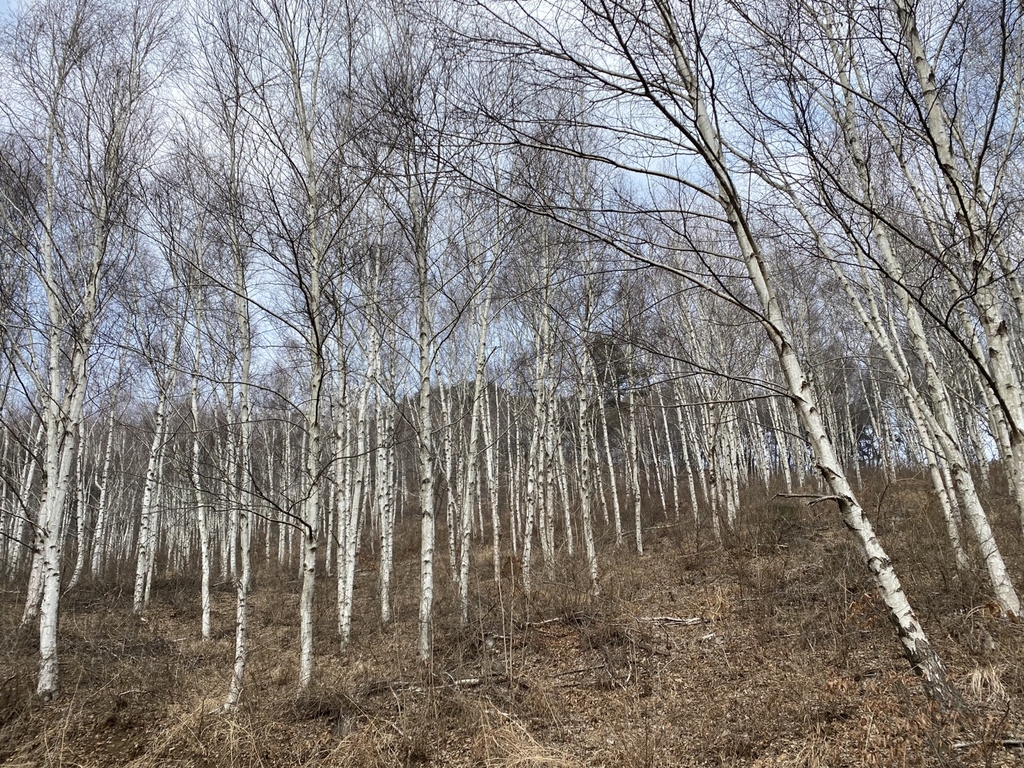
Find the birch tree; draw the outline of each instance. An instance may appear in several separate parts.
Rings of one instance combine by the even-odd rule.
[[[415,298],[416,412],[415,423],[420,514],[419,623],[417,654],[421,664],[431,660],[434,593],[435,537],[435,462],[433,405],[436,399],[432,383],[439,336],[436,319],[439,290],[437,279],[439,253],[437,220],[442,203],[452,184],[449,168],[460,147],[453,140],[456,116],[449,100],[456,80],[456,54],[438,28],[427,28],[405,8],[397,6],[391,19],[382,26],[384,42],[373,77],[373,93],[380,108],[372,122],[378,132],[372,154],[378,200],[391,214],[405,243],[413,279],[412,294]]]
[[[879,111],[872,115],[876,123],[869,133],[856,102],[868,85],[860,55],[855,22],[824,13],[801,11],[805,23],[778,27],[776,21],[759,19],[752,22],[761,34],[779,43],[783,52],[797,48],[794,36],[806,47],[820,45],[829,60],[828,74],[838,86],[834,99],[819,94],[815,84],[821,74],[809,59],[780,57],[778,67],[792,74],[785,88],[792,109],[788,130],[795,134],[811,162],[819,197],[812,203],[826,212],[853,251],[851,262],[859,265],[855,279],[870,292],[862,304],[851,292],[850,279],[837,272],[862,321],[886,356],[905,391],[915,400],[914,408],[928,423],[928,429],[940,446],[972,532],[979,547],[995,595],[1002,611],[1015,616],[1021,608],[967,462],[952,398],[926,321],[936,308],[921,298],[927,292],[913,287],[916,281],[930,281],[905,265],[901,245],[908,233],[899,217],[884,210],[891,201],[875,180],[875,162],[869,160],[868,143],[878,130],[886,144],[895,149],[898,143],[893,131],[903,131],[902,127],[878,123]],[[920,399],[910,371],[899,358],[900,337],[889,333],[892,325],[878,308],[889,289],[893,292],[906,319],[906,337],[923,370],[930,404]],[[787,191],[819,246],[837,264],[841,262],[832,252],[835,236],[827,234],[795,192],[796,181]],[[808,109],[833,121],[846,153],[823,152],[821,134],[809,126]],[[908,164],[898,163],[910,192],[909,200],[925,201]],[[839,177],[848,166],[857,184],[842,183],[842,192],[838,191]],[[876,412],[874,434],[885,440],[885,421]],[[867,248],[860,237],[865,227],[872,237]],[[1007,388],[1012,389],[1012,372],[1003,370]],[[983,353],[977,346],[971,353],[979,362]],[[959,551],[952,526],[948,524],[955,550]],[[890,474],[888,452],[882,453]],[[1008,413],[1005,402],[999,413]],[[1007,452],[1013,454],[1007,437]]]
[[[263,246],[285,283],[292,304],[282,308],[277,316],[303,349],[303,368],[308,377],[300,408],[303,432],[299,525],[302,532],[300,618],[300,686],[309,686],[313,677],[313,603],[319,546],[326,510],[323,502],[326,448],[323,432],[331,370],[329,342],[337,320],[326,292],[341,283],[344,255],[341,234],[359,199],[358,184],[352,184],[344,152],[353,128],[347,118],[350,103],[346,93],[342,54],[351,43],[352,7],[323,0],[271,0],[247,4],[246,11],[253,18],[246,50],[261,51],[259,58],[243,62],[245,83],[254,95],[252,129],[263,144],[261,153]]]
[[[44,416],[46,485],[40,505],[35,546],[42,561],[39,696],[50,697],[58,693],[57,645],[63,513],[74,463],[74,436],[83,417],[91,351],[111,282],[118,280],[132,249],[130,235],[121,228],[131,214],[135,180],[148,158],[153,121],[152,97],[160,81],[168,27],[166,8],[129,5],[113,8],[83,0],[40,4],[23,10],[5,43],[4,54],[17,96],[9,103],[17,108],[5,115],[5,130],[19,134],[39,173],[40,195],[33,201],[34,239],[21,245],[44,300],[42,336],[46,363],[38,372],[36,386]]]
[[[644,123],[617,120],[623,112],[605,116],[609,130],[673,153],[685,155],[702,168],[708,181],[696,186],[690,179],[658,170],[717,205],[731,239],[733,258],[745,268],[745,282],[722,291],[723,274],[707,276],[680,269],[687,281],[746,306],[762,326],[776,354],[787,393],[810,440],[819,469],[860,552],[863,561],[895,627],[906,658],[921,677],[930,696],[950,706],[959,700],[941,661],[910,606],[897,575],[846,475],[797,351],[797,339],[779,301],[767,260],[749,216],[750,208],[737,177],[737,159],[723,136],[722,107],[726,94],[717,88],[715,47],[702,13],[685,13],[673,0],[658,0],[650,6],[636,7],[604,3],[577,8],[570,5],[545,7],[545,18],[582,14],[591,48],[566,47],[555,33],[560,26],[525,13],[501,19],[514,34],[507,37],[511,51],[547,53],[544,64],[564,66],[574,75],[586,78],[594,92],[641,110],[662,129],[657,133],[647,130]],[[636,256],[661,264],[664,257],[637,244]],[[607,159],[619,165],[632,165],[628,159],[614,155]]]
[[[159,298],[147,301],[140,296],[132,298],[141,311],[138,318],[139,327],[134,335],[136,343],[152,373],[157,394],[153,420],[153,431],[149,450],[142,498],[137,546],[133,606],[133,612],[140,616],[148,604],[151,589],[158,534],[156,519],[157,498],[162,480],[161,476],[167,453],[169,408],[176,384],[182,340],[185,331],[183,313],[179,305],[182,293],[177,285],[155,287],[149,279],[138,284],[145,294]],[[178,258],[173,245],[169,244],[168,259]]]

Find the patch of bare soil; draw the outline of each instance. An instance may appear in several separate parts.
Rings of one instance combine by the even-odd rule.
[[[985,590],[950,573],[938,534],[930,541],[926,515],[912,524],[895,512],[883,515],[882,530],[927,628],[971,707],[963,714],[936,711],[905,663],[856,557],[828,515],[775,507],[758,510],[739,537],[723,546],[695,546],[695,535],[670,525],[653,527],[644,557],[607,547],[602,553],[602,594],[590,596],[583,565],[564,556],[548,567],[538,564],[531,598],[524,597],[513,566],[500,586],[489,581],[489,553],[479,552],[471,627],[455,626],[451,584],[439,583],[434,662],[428,669],[415,664],[416,608],[414,561],[400,564],[394,624],[381,628],[372,565],[358,575],[355,635],[345,654],[337,648],[332,580],[323,576],[318,596],[316,684],[306,692],[297,689],[297,585],[267,568],[258,572],[252,622],[252,648],[243,708],[232,714],[215,713],[227,688],[233,652],[233,592],[223,584],[215,595],[215,638],[199,639],[198,583],[169,576],[154,586],[153,606],[143,620],[131,616],[130,594],[107,584],[87,584],[67,596],[61,634],[63,694],[47,704],[32,695],[37,651],[32,633],[18,628],[20,593],[4,592],[0,631],[0,764],[8,766],[709,766],[955,766],[1022,765],[1024,728],[1021,623],[995,617],[980,596]],[[1017,540],[1008,552],[1016,574],[1021,572]]]

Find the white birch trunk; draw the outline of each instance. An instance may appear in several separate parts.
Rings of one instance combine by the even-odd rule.
[[[677,402],[675,409],[678,430],[680,435],[681,458],[686,477],[691,509],[695,530],[699,528],[699,504],[694,467],[695,458],[690,452],[690,437],[681,387],[677,386],[675,390]]]
[[[810,386],[796,353],[791,334],[743,211],[722,151],[718,134],[684,50],[673,12],[665,0],[655,0],[674,56],[676,73],[681,80],[694,115],[694,126],[702,156],[718,183],[719,201],[734,233],[752,285],[758,298],[761,321],[776,352],[788,391],[810,440],[821,472],[839,507],[845,525],[854,535],[864,562],[895,626],[907,659],[923,680],[930,696],[946,705],[958,705],[959,697],[948,679],[944,665],[928,639],[908,601],[890,560],[878,539],[847,479],[824,427]]]
[[[39,611],[40,631],[39,639],[40,663],[36,693],[43,698],[53,698],[58,692],[57,633],[61,577],[62,523],[73,463],[76,430],[82,418],[87,382],[87,362],[94,331],[101,263],[106,248],[105,235],[97,232],[92,245],[90,267],[88,271],[83,298],[84,321],[75,340],[67,378],[63,378],[61,369],[62,315],[58,297],[52,289],[47,291],[50,325],[48,359],[48,389],[44,412],[46,435],[44,466],[46,481],[41,502],[36,546],[40,554],[41,595]],[[44,239],[44,260],[48,287],[53,285],[52,250]]]
[[[291,568],[290,547],[292,525],[286,524],[283,517],[279,516],[278,523],[278,564]],[[279,485],[283,488],[288,488],[292,480],[292,437],[290,424],[286,424],[284,428],[284,463],[280,473]]]
[[[844,393],[843,410],[845,433],[849,441],[849,447],[848,454],[855,474],[857,489],[863,489],[863,482],[858,445],[858,433],[853,421],[850,405],[851,395],[848,378],[844,371]]]
[[[620,547],[623,542],[622,515],[614,462],[612,456],[611,444],[605,407],[603,403],[599,403],[598,412],[603,440],[604,455],[609,471],[609,483],[612,502],[613,521],[615,534],[615,547]],[[600,393],[600,388],[595,378],[598,393]]]
[[[426,664],[432,657],[432,618],[434,583],[433,578],[434,552],[434,483],[431,446],[432,430],[430,380],[430,332],[425,297],[421,303],[421,315],[419,339],[420,347],[420,368],[418,456],[420,481],[419,494],[421,523],[419,627],[417,653],[420,662]]]
[[[492,426],[492,412],[496,421],[499,417],[498,403],[491,404],[489,394],[490,388],[485,385],[484,391],[483,416],[483,424],[485,448],[485,463],[491,522],[491,532],[493,579],[495,583],[499,583],[501,576],[501,562],[500,547],[501,531],[499,501],[499,492],[497,466],[497,443],[495,435],[495,430]]]
[[[488,280],[480,308],[477,313],[477,345],[474,367],[475,371],[472,407],[470,421],[470,432],[465,459],[466,469],[461,510],[458,585],[461,626],[467,626],[469,622],[469,581],[471,554],[470,549],[471,517],[474,504],[478,503],[479,446],[481,422],[489,420],[489,415],[486,411],[486,377],[487,343],[491,297],[491,284]],[[483,276],[478,273],[477,280],[481,280]]]
[[[201,611],[201,633],[204,640],[211,639],[211,598],[210,594],[211,568],[210,536],[207,505],[202,487],[201,468],[200,418],[199,407],[199,371],[198,364],[193,368],[190,405],[193,435],[192,445],[191,468],[194,501],[196,510],[200,551],[201,584],[200,589]],[[200,346],[196,343],[196,362],[198,363],[198,350]],[[199,318],[196,317],[196,327],[199,328]]]
[[[419,493],[421,524],[420,569],[420,594],[418,624],[417,656],[421,664],[429,664],[432,658],[432,633],[434,590],[435,523],[433,451],[432,443],[433,437],[431,375],[433,327],[429,288],[428,235],[422,202],[410,184],[413,191],[410,207],[414,223],[413,244],[415,253],[418,297],[418,326],[417,343],[419,363],[417,440],[419,475]]]
[[[92,551],[90,565],[90,572],[94,578],[101,577],[103,568],[106,561],[108,516],[108,498],[113,450],[114,419],[114,410],[112,404],[108,420],[103,461],[98,490],[99,494],[96,513],[96,519],[92,542]]]
[[[645,431],[647,435],[650,452],[648,460],[644,463],[649,486],[652,466],[658,492],[663,518],[668,520],[668,504],[663,471],[662,467],[663,463],[658,449],[656,435],[657,431],[650,417],[644,420]]]
[[[579,360],[582,367],[579,384],[578,397],[578,434],[580,477],[580,497],[582,534],[591,585],[591,592],[596,597],[600,591],[599,572],[593,528],[592,509],[593,487],[591,465],[590,435],[592,431],[589,405],[591,400],[586,385],[591,379],[589,369],[589,355],[584,352]],[[587,336],[584,330],[583,347],[587,346]]]
[[[932,438],[935,419],[917,389],[901,345],[898,341],[891,339],[879,314],[877,303],[870,295],[867,309],[859,299],[846,276],[838,266],[834,266],[834,270],[859,318],[883,353],[897,379],[915,423],[929,469],[930,480],[940,502],[957,569],[962,571],[970,564],[960,534],[959,511],[956,507],[952,481],[944,477],[945,454],[940,452]]]
[[[601,452],[598,442],[595,416],[591,415],[591,427],[588,434],[589,443],[587,447],[590,451],[593,467],[593,474],[595,481],[595,493],[601,512],[601,521],[607,527],[610,523],[611,519],[609,507],[608,495],[604,479],[604,475],[600,458]],[[591,394],[592,408],[594,398]],[[593,365],[591,360],[587,365]]]
[[[440,383],[443,380],[439,369],[436,373],[439,384],[437,392],[444,426],[442,440],[442,465],[446,488],[445,501],[446,525],[448,552],[449,577],[452,584],[458,584],[458,560],[456,542],[458,536],[457,504],[458,489],[455,481],[456,471],[453,433],[455,429],[452,413],[450,388]]]
[[[360,390],[356,410],[355,439],[355,467],[350,496],[343,501],[339,498],[339,523],[345,527],[340,538],[338,571],[339,585],[339,626],[340,644],[342,651],[346,648],[351,634],[355,571],[360,517],[363,506],[364,489],[369,471],[368,454],[368,429],[367,414],[370,391],[376,389],[380,351],[380,343],[376,334],[372,333],[367,357],[369,368],[366,372],[363,386]]]
[[[230,224],[231,247],[234,270],[234,318],[240,349],[238,443],[236,456],[238,464],[238,483],[235,487],[231,534],[233,548],[237,540],[237,553],[233,571],[236,575],[236,609],[234,663],[230,682],[224,705],[226,711],[236,710],[240,705],[249,651],[248,635],[249,599],[252,579],[251,544],[253,529],[254,502],[253,483],[251,370],[253,354],[248,285],[246,271],[247,260],[236,216],[232,217]],[[238,206],[238,159],[232,142],[232,168],[230,176],[232,187],[232,208]],[[208,551],[204,556],[204,574],[208,574]],[[207,604],[204,608],[204,620],[208,620],[208,593]],[[205,518],[205,507],[200,499],[202,514]],[[201,493],[197,483],[197,495]]]
[[[519,556],[520,512],[520,505],[521,471],[522,459],[520,451],[521,445],[518,424],[514,417],[511,397],[506,397],[506,424],[505,435],[506,439],[505,454],[508,458],[507,463],[508,483],[507,481],[508,497],[510,541],[514,558]]]
[[[75,563],[72,575],[68,583],[68,590],[75,588],[79,582],[84,568],[86,548],[86,520],[88,509],[88,485],[86,475],[86,437],[85,422],[84,418],[79,424],[77,433],[76,488],[76,532],[77,546]]]
[[[642,501],[640,479],[640,461],[637,431],[638,431],[636,414],[635,395],[634,388],[631,384],[627,400],[627,407],[629,423],[627,428],[628,466],[634,510],[635,544],[637,553],[642,556],[644,552],[643,539]],[[631,348],[628,353],[629,359],[633,356]]]
[[[299,685],[305,689],[312,683],[314,662],[313,649],[313,606],[316,578],[316,566],[321,519],[319,473],[319,460],[321,449],[320,404],[324,373],[322,360],[317,352],[312,352],[313,363],[305,417],[306,443],[303,465],[303,483],[304,497],[301,508],[301,587],[299,604],[300,624]]]
[[[355,546],[354,531],[351,526],[352,480],[353,446],[352,409],[348,391],[348,368],[343,362],[339,366],[335,408],[334,461],[334,503],[337,509],[335,529],[328,526],[328,540],[336,529],[338,541],[336,571],[337,630],[340,642],[340,650],[344,652],[351,626],[351,593],[346,582],[349,557],[355,559]],[[340,362],[346,355],[343,339],[339,338],[337,342],[337,356]],[[330,559],[330,549],[325,555]]]
[[[383,402],[378,399],[376,424],[377,430],[376,502],[380,521],[380,560],[378,577],[379,581],[380,618],[383,627],[389,627],[392,621],[391,604],[391,581],[393,569],[393,556],[395,513],[394,487],[395,483],[395,438],[393,417],[390,410],[383,408]]]
[[[136,565],[133,602],[133,613],[141,616],[146,606],[145,598],[148,582],[152,577],[150,552],[153,546],[153,539],[156,534],[155,517],[155,497],[158,481],[158,472],[165,441],[166,407],[170,385],[161,382],[155,414],[154,432],[150,447],[143,493],[136,557]]]
[[[1008,573],[963,455],[948,392],[928,342],[923,322],[909,294],[901,285],[897,284],[896,291],[902,303],[912,344],[925,369],[925,377],[933,407],[935,423],[933,430],[949,463],[954,482],[963,503],[964,511],[980,549],[996,599],[1003,613],[1016,616],[1020,614],[1020,602]],[[840,117],[845,139],[857,172],[863,194],[870,205],[874,203],[874,194],[864,152],[854,126],[852,98],[847,94],[844,113]],[[876,218],[871,224],[874,239],[890,272],[898,278],[903,274],[887,232]]]
[[[24,519],[22,527],[31,543],[29,550],[29,578],[26,593],[26,599],[20,626],[27,626],[37,620],[42,588],[42,551],[39,547],[39,532],[34,524],[38,522],[41,505],[37,504],[34,510],[29,507],[29,501],[33,496],[33,489],[37,472],[40,467],[40,462],[37,456],[41,455],[46,434],[46,420],[42,419],[30,448],[26,448],[23,465],[18,487],[18,500],[19,508]]]
[[[666,442],[666,450],[669,464],[671,481],[673,519],[678,521],[680,517],[681,496],[679,475],[668,415],[669,407],[666,403],[663,388],[658,387],[658,404],[661,416],[661,420]]]
[[[542,506],[538,498],[541,491],[540,477],[541,451],[541,433],[544,409],[542,401],[542,392],[538,382],[538,391],[535,396],[534,417],[528,456],[525,461],[526,465],[525,492],[525,504],[522,535],[522,559],[521,570],[524,590],[527,595],[531,594],[532,578],[532,563],[533,533],[538,509]]]
[[[988,350],[989,385],[998,397],[999,409],[1006,418],[1011,445],[1008,460],[1012,491],[1024,527],[1024,405],[1019,377],[1012,355],[1009,326],[1004,320],[1000,301],[993,287],[996,281],[992,270],[988,242],[999,243],[999,237],[982,218],[977,201],[967,188],[956,160],[950,135],[951,121],[941,99],[935,74],[919,33],[917,22],[917,9],[903,0],[893,0],[907,52],[921,90],[924,106],[925,127],[947,192],[948,199],[963,230],[962,236],[975,273],[976,294],[973,299],[985,332]]]
[[[769,411],[772,423],[772,428],[775,438],[780,468],[783,474],[784,485],[787,493],[793,493],[793,482],[790,459],[789,439],[779,412],[778,399],[772,396],[769,400]]]

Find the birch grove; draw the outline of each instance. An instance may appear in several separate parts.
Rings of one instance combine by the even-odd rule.
[[[1020,616],[1019,580],[996,520],[1004,496],[1024,526],[1024,410],[1018,203],[1024,38],[1019,9],[995,5],[973,14],[901,1],[825,8],[798,0],[698,8],[667,0],[647,4],[543,0],[535,5],[390,2],[379,11],[342,0],[230,0],[145,6],[125,0],[33,0],[0,23],[0,225],[0,579],[24,596],[23,624],[39,630],[38,695],[58,695],[60,596],[85,584],[121,580],[141,621],[162,579],[195,575],[197,638],[235,633],[222,710],[237,710],[244,696],[254,602],[296,576],[296,685],[312,687],[325,609],[340,653],[355,636],[413,620],[396,609],[406,589],[416,593],[416,657],[431,670],[437,627],[474,628],[485,581],[530,595],[577,564],[593,599],[609,591],[606,554],[648,559],[669,527],[686,542],[728,549],[742,534],[750,508],[782,494],[827,504],[855,550],[909,664],[938,703],[956,707],[959,697],[871,517],[872,488],[921,474],[956,579],[980,575],[1000,615]],[[216,626],[217,578],[233,586],[232,626]],[[357,609],[372,594],[373,615]]]

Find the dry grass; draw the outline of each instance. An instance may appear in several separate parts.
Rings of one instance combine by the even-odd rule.
[[[744,527],[726,548],[695,545],[696,534],[684,528],[658,528],[643,559],[609,546],[602,553],[603,591],[591,596],[583,563],[563,557],[551,567],[537,566],[534,592],[527,600],[510,561],[499,589],[491,581],[488,553],[478,555],[471,627],[453,624],[453,596],[441,567],[433,664],[425,670],[415,662],[415,530],[409,526],[396,550],[413,553],[399,564],[394,624],[380,628],[372,571],[358,575],[356,625],[350,648],[342,655],[334,636],[333,593],[325,576],[317,597],[317,683],[308,691],[297,690],[297,586],[286,573],[260,569],[253,606],[253,644],[243,707],[233,714],[214,714],[227,687],[233,644],[233,596],[226,586],[215,593],[213,641],[198,638],[198,584],[169,577],[155,585],[153,605],[144,622],[130,616],[130,595],[115,584],[85,584],[67,598],[61,631],[63,695],[51,704],[33,697],[34,635],[17,627],[20,594],[4,592],[0,612],[0,764],[12,766],[512,766],[935,766],[1020,765],[1024,759],[1007,738],[1024,736],[1024,633],[1019,622],[1000,619],[986,608],[984,584],[956,578],[926,496],[910,482],[875,495],[879,526],[913,601],[973,710],[958,715],[934,711],[902,658],[861,566],[825,506],[750,504]],[[1020,538],[1008,513],[999,523],[1013,573],[1024,573]],[[693,623],[651,620],[657,617],[699,618]]]

